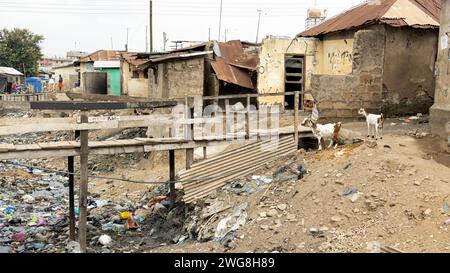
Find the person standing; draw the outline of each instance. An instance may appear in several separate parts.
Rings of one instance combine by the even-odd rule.
[[[62,90],[63,84],[63,79],[61,75],[59,75],[58,86],[59,92],[63,91]]]
[[[53,90],[55,82],[53,78],[52,77],[51,75],[48,82],[48,92],[53,92]]]

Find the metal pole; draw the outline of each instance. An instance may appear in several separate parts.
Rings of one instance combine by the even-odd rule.
[[[88,130],[82,130],[80,133],[80,140],[81,144],[80,153],[80,169],[81,177],[80,181],[79,202],[79,226],[78,224],[79,232],[79,241],[81,252],[86,253],[87,247],[86,233],[87,229],[87,206],[88,184],[88,155],[89,151],[88,142]],[[81,123],[88,123],[88,117],[85,110],[83,111],[81,117]]]
[[[74,191],[74,174],[73,176],[74,170],[74,158],[75,157],[72,156],[68,157],[68,162],[69,182],[69,211],[70,231],[70,238],[71,240],[75,240],[75,218]]]
[[[153,52],[153,10],[152,5],[153,7],[152,2],[154,1],[150,1],[150,26],[149,24],[150,30],[150,52]]]
[[[145,48],[145,52],[148,52],[148,42],[149,44],[148,37],[148,26],[146,26],[146,33]]]
[[[219,30],[218,41],[220,41],[221,33],[222,17],[222,9],[223,11],[222,6],[223,8],[222,3],[223,5],[222,1],[223,2],[222,0],[220,2],[220,10],[219,25]]]
[[[129,38],[129,28],[127,28],[127,34],[126,45],[126,49],[125,47],[126,52],[128,52],[128,48]]]
[[[258,20],[257,31],[256,39],[256,43],[258,43],[259,37],[260,24],[261,14],[262,10],[257,9],[259,10],[257,10],[259,14]]]

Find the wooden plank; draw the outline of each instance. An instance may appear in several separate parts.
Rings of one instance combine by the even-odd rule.
[[[189,170],[191,167],[194,161],[194,149],[186,149],[186,170]]]
[[[299,96],[299,92],[295,92],[294,105],[294,134],[295,142],[298,149],[299,137],[298,127],[299,125],[299,101],[300,97]]]
[[[26,150],[34,151],[35,150],[41,150],[41,147],[37,144],[27,144],[26,146]]]
[[[303,77],[303,73],[286,73],[285,75],[288,77]]]
[[[89,146],[90,148],[94,148],[109,147],[110,145],[110,143],[106,141],[91,141],[89,142]]]
[[[169,150],[169,166],[170,180],[170,184],[169,186],[170,190],[169,194],[170,200],[170,206],[172,209],[175,205],[176,198],[175,181],[175,151],[173,150]]]
[[[0,152],[6,152],[10,149],[8,148],[10,144],[0,144]]]
[[[302,84],[303,82],[302,78],[301,80],[296,81],[292,81],[286,80],[285,83],[290,84]]]
[[[89,152],[88,139],[88,131],[83,129],[80,133],[81,144],[80,153],[80,172],[79,199],[79,219],[78,223],[79,237],[79,241],[81,252],[86,253],[87,245],[87,209],[88,187],[88,156]],[[81,121],[85,124],[88,120],[88,118],[84,112],[81,117]]]
[[[130,118],[126,120],[113,120],[81,124],[77,123],[61,123],[63,122],[50,123],[41,118],[40,122],[20,124],[10,125],[0,126],[0,136],[31,133],[53,131],[70,131],[93,130],[116,129],[123,129],[139,127],[145,127],[161,125],[168,126],[174,123],[168,119],[154,117],[150,118],[145,118],[141,116],[134,119]]]

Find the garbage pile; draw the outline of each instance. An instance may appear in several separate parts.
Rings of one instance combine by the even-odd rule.
[[[224,187],[217,193],[194,205],[185,205],[182,201],[182,192],[177,196],[175,208],[170,207],[168,184],[164,184],[151,191],[144,193],[139,202],[104,200],[100,194],[89,194],[88,201],[87,231],[88,251],[105,253],[118,252],[141,252],[161,246],[179,244],[196,241],[202,242],[213,241],[227,248],[232,246],[238,235],[239,229],[249,221],[248,216],[249,202],[230,199],[230,194],[237,198],[259,192],[264,192],[278,183],[296,182],[306,173],[306,169],[292,162],[288,162],[274,172],[270,168],[263,170],[262,174],[239,179]],[[0,162],[0,252],[14,253],[57,252],[80,252],[79,244],[69,239],[69,230],[68,177],[64,174],[47,172],[34,168],[8,165]],[[75,214],[78,218],[77,186],[75,187]]]
[[[12,168],[0,163],[0,252],[57,252],[59,248],[64,248],[64,241],[68,236],[66,233],[69,221],[67,216],[68,214],[68,204],[67,200],[68,194],[68,179],[60,174],[46,174],[39,170],[20,167]]]

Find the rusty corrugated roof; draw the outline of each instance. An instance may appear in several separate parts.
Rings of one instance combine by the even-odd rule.
[[[234,40],[223,43],[221,42],[215,42],[213,47],[216,61],[212,63],[213,68],[219,80],[235,84],[247,88],[254,89],[254,87],[250,76],[249,71],[255,71],[259,63],[259,56],[252,54],[248,54],[244,52],[243,46],[240,40]]]
[[[372,0],[364,3],[342,13],[328,20],[297,35],[301,37],[314,37],[339,31],[353,29],[372,24],[379,23],[388,24],[392,26],[432,27],[438,27],[441,7],[441,0]]]
[[[138,58],[139,54],[141,54],[142,53],[134,52],[123,52],[121,55],[124,60],[131,64],[135,66],[137,66],[141,65],[145,63],[149,60],[148,58],[146,59]]]
[[[224,59],[220,57],[216,57],[214,61],[210,62],[219,80],[234,84],[251,89],[254,89],[254,87],[250,77],[249,73],[241,69],[226,63]]]
[[[80,59],[81,63],[97,61],[107,61],[120,60],[121,56],[121,54],[125,51],[105,50],[100,50],[90,54],[87,56]]]

